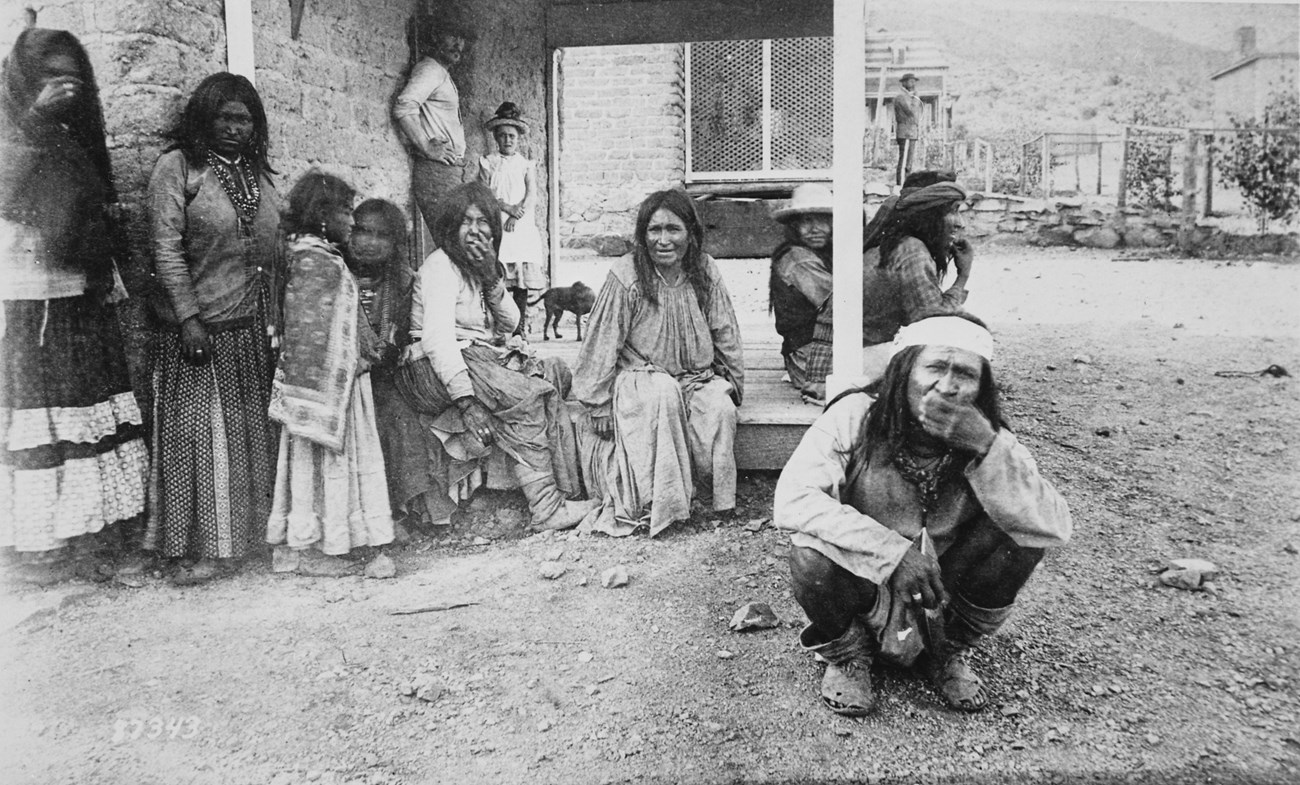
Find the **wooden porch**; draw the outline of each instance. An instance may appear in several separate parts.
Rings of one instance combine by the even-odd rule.
[[[779,350],[780,342],[770,321],[763,323],[741,323],[741,334],[745,336],[746,379],[744,404],[738,410],[739,424],[735,447],[737,465],[740,470],[781,470],[806,430],[821,411],[819,406],[804,403],[795,389],[782,379],[784,368]],[[573,366],[581,344],[572,338],[572,315],[565,315],[565,340],[543,341],[539,333],[534,333],[529,340],[540,357],[558,357]]]

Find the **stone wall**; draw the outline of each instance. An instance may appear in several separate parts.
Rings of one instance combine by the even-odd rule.
[[[575,48],[562,51],[560,102],[560,243],[567,248],[592,248],[601,254],[616,255],[626,252],[640,202],[652,191],[682,186],[685,160],[683,48],[680,44]]]
[[[403,28],[415,0],[313,0],[306,8],[298,41],[290,38],[289,3],[254,2],[256,84],[269,114],[271,163],[281,172],[277,184],[283,193],[298,175],[314,165],[346,178],[364,196],[381,196],[409,206],[409,165],[389,117],[389,102],[408,60]],[[138,266],[144,257],[142,200],[152,167],[191,90],[207,75],[227,68],[222,0],[109,0],[58,2],[40,4],[37,25],[70,30],[85,44],[96,71],[117,184],[135,240]],[[24,7],[7,3],[0,24],[0,45],[6,52],[23,27]]]
[[[1300,256],[1300,240],[1294,234],[1231,235],[1209,225],[1194,224],[1184,238],[1180,238],[1180,214],[1129,207],[1119,208],[1111,203],[1089,201],[1079,198],[1063,198],[1049,201],[994,194],[978,200],[966,214],[968,235],[993,243],[1161,251],[1177,248],[1181,253],[1212,258],[1266,254]]]

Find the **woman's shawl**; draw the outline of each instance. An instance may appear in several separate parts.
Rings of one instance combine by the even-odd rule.
[[[359,294],[355,280],[337,251],[325,241],[309,234],[289,237],[288,276],[283,305],[284,329],[280,358],[273,382],[270,418],[282,424],[293,436],[303,438],[337,452],[342,450],[353,381],[361,362],[359,342]]]

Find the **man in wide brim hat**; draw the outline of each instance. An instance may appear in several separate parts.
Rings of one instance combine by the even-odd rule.
[[[830,188],[818,183],[806,183],[796,187],[789,202],[773,212],[774,219],[785,225],[784,240],[773,252],[769,282],[769,301],[778,333],[782,338],[781,351],[789,381],[805,395],[819,400],[824,397],[825,379],[831,368],[831,344],[828,336],[816,336],[819,317],[829,302],[832,289],[832,228],[833,196]]]
[[[908,72],[903,75],[899,81],[903,88],[893,99],[893,107],[895,123],[895,134],[899,152],[896,174],[896,184],[901,186],[912,167],[912,159],[916,143],[919,138],[920,120],[923,110],[923,103],[915,93],[915,86],[918,80],[914,73]]]

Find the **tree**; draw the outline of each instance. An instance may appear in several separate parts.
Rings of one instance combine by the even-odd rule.
[[[1175,141],[1182,138],[1180,132],[1140,131],[1132,135],[1127,153],[1127,194],[1131,204],[1169,211],[1173,208],[1172,201],[1181,191],[1174,179],[1171,147]],[[1186,116],[1182,108],[1173,101],[1169,88],[1134,93],[1127,101],[1132,107],[1122,121],[1125,125],[1176,129],[1186,125]]]
[[[1218,169],[1227,183],[1238,185],[1259,223],[1260,232],[1267,229],[1269,220],[1287,220],[1300,211],[1300,132],[1293,130],[1283,132],[1263,132],[1252,129],[1283,127],[1293,129],[1300,125],[1300,100],[1294,88],[1285,85],[1273,93],[1265,110],[1262,123],[1254,118],[1231,118],[1236,134],[1221,137],[1220,144],[1226,154],[1218,159]]]

